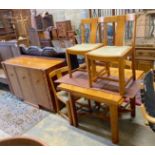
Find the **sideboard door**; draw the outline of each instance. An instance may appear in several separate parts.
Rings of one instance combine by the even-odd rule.
[[[31,69],[30,72],[33,85],[34,92],[37,100],[38,105],[39,105],[48,109],[51,109],[53,104],[52,105],[51,97],[47,83],[46,76],[45,72],[41,70],[39,70]]]
[[[29,71],[27,68],[20,67],[16,67],[16,70],[19,81],[19,85],[20,84],[23,95],[25,101],[31,104],[34,103],[36,105],[37,105],[37,101],[36,100],[38,99],[36,99],[32,85],[32,83]]]
[[[5,65],[5,67],[7,74],[8,77],[10,82],[9,81],[9,86],[13,94],[20,98],[21,99],[23,99],[23,95],[19,84],[16,72],[15,67],[10,65]]]

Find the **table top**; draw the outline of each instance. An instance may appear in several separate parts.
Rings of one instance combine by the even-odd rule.
[[[16,57],[9,59],[8,59],[2,62],[5,64],[7,64],[17,66],[28,67],[28,68],[43,69],[41,70],[47,69],[51,67],[55,67],[54,66],[64,62],[64,59],[52,58],[41,57],[33,56],[18,56],[20,57]]]
[[[93,83],[93,87],[91,88],[89,87],[88,78],[88,74],[85,72],[79,71],[77,71],[72,74],[73,77],[71,79],[68,74],[57,80],[55,82],[61,83],[69,85],[72,85],[72,90],[74,86],[83,88],[83,92],[87,90],[84,89],[90,89],[98,91],[101,91],[108,94],[119,95],[119,84],[116,82],[109,81],[103,80],[98,80],[97,82]],[[125,89],[125,95],[122,97],[126,97],[133,98],[136,94],[139,89],[139,85],[140,81],[137,81],[140,79],[141,79],[144,73],[143,71],[137,70],[136,71],[136,81],[131,84],[131,83],[128,84]],[[117,77],[118,75],[118,69],[116,68],[110,68],[111,75],[114,77]],[[125,74],[127,78],[127,79],[131,77],[132,73],[133,72],[129,69],[125,69]],[[69,89],[69,86],[68,87]],[[75,90],[76,92],[76,89]]]
[[[106,46],[99,48],[88,53],[89,56],[93,56],[97,57],[95,56],[102,57],[122,57],[128,53],[132,48],[131,46]]]
[[[104,45],[101,43],[93,43],[95,44],[89,43],[81,43],[83,44],[79,44],[72,46],[74,47],[67,48],[67,50],[72,51],[84,52],[88,52],[92,50],[96,49]]]

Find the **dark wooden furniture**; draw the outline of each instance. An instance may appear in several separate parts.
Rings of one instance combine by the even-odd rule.
[[[38,30],[44,30],[49,27],[52,26],[54,26],[53,15],[52,15],[47,12],[46,12],[44,16],[43,14],[43,16],[39,14],[40,15],[35,16],[36,25]]]
[[[54,40],[58,40],[58,35],[57,28],[56,27],[52,27],[50,31],[51,35],[51,39]]]
[[[6,41],[4,42],[0,42],[0,82],[6,84],[7,84],[7,79],[4,73],[4,70],[2,68],[1,62],[5,60],[9,59],[13,57],[19,56],[21,55],[19,49],[17,45],[17,42],[15,41]]]
[[[40,42],[40,46],[43,47],[48,47],[46,46],[50,47],[52,45],[50,36],[50,32],[47,30],[43,31],[45,30],[38,30],[38,32],[37,30]]]
[[[30,45],[33,46],[40,46],[40,42],[38,33],[36,29],[34,28],[30,28],[29,31],[29,35]]]
[[[10,40],[17,39],[19,45],[20,43],[24,44],[28,46],[29,45],[28,34],[28,30],[31,26],[31,15],[30,10],[26,9],[1,9],[0,12],[0,40],[6,40],[6,41]]]
[[[71,23],[71,21],[69,20],[64,20],[66,21],[62,21],[56,22],[56,25],[59,39],[60,38],[67,38],[67,32],[72,30]]]
[[[37,30],[34,28],[30,28],[29,31],[29,36],[30,44],[31,46],[35,46],[48,47],[46,46],[50,47],[52,45],[50,37],[50,35],[49,31]]]
[[[13,24],[13,11],[8,9],[1,9],[0,12],[0,40],[6,40],[15,39],[16,37],[15,28]]]
[[[137,46],[136,48],[135,57],[136,61],[135,59],[136,63],[136,69],[145,71],[146,72],[148,71],[152,68],[154,68],[155,52],[155,47],[151,46],[153,47],[149,46]]]
[[[73,73],[73,78],[70,78],[68,74],[56,81],[57,82],[61,84],[57,87],[60,89],[68,92],[70,97],[70,102],[68,102],[71,113],[72,121],[74,126],[77,127],[78,125],[78,121],[77,112],[75,106],[75,100],[74,96],[78,96],[87,98],[88,99],[96,101],[100,104],[100,103],[104,103],[108,105],[110,109],[110,119],[112,134],[112,142],[114,143],[118,143],[119,139],[118,115],[118,109],[120,105],[124,102],[124,97],[130,98],[131,112],[131,117],[135,117],[135,96],[137,92],[139,89],[139,84],[137,80],[131,87],[126,88],[126,94],[122,97],[118,92],[114,91],[116,87],[118,87],[118,85],[116,86],[114,82],[109,83],[105,82],[106,83],[100,82],[96,82],[96,88],[89,88],[88,79],[88,74],[85,72],[77,71]],[[143,75],[143,71],[138,71],[137,69],[136,74],[136,79],[139,80]],[[111,74],[118,77],[118,72],[117,68],[110,68],[111,70]],[[125,69],[125,74],[129,77],[133,76],[132,75],[132,70]],[[108,88],[111,89],[111,90],[106,89]]]
[[[28,39],[28,37],[29,31],[28,33],[30,26],[31,28],[31,13],[30,9],[14,9],[13,12],[13,19],[15,26],[17,36],[18,40],[20,36],[21,37]]]
[[[60,67],[64,66],[64,60],[62,59],[53,59],[41,57],[29,56],[21,56],[19,57],[13,58],[2,62],[3,66],[4,69],[9,82],[9,87],[12,93],[24,101],[37,107],[41,107],[51,111],[56,111],[55,100],[54,101],[53,91],[50,84],[49,78],[48,76],[51,71]]]

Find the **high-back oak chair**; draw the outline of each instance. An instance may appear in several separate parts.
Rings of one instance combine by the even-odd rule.
[[[81,37],[82,43],[69,48],[67,48],[66,54],[67,62],[69,69],[69,74],[71,78],[72,76],[72,66],[70,58],[70,55],[80,55],[85,57],[85,55],[86,53],[96,49],[102,46],[104,44],[100,43],[97,43],[97,36],[98,22],[98,18],[88,18],[86,19],[82,19],[81,22]],[[90,42],[86,43],[86,34],[85,36],[86,29],[86,25],[89,25],[90,29],[89,34],[89,41]]]
[[[129,47],[124,45],[125,39],[125,27],[127,20],[131,20],[135,21],[135,19],[136,19],[134,14],[130,15],[118,16],[114,16],[101,18],[100,17],[99,22],[102,22],[104,27],[104,31],[103,40],[104,46],[90,52],[86,54],[87,60],[87,65],[89,77],[89,86],[92,87],[93,85],[93,81],[98,79],[99,78],[100,79],[117,82],[119,83],[119,91],[121,95],[124,95],[126,86],[131,80],[135,80],[134,54],[134,45],[133,43],[135,39],[133,39],[132,44],[131,43]],[[112,46],[108,46],[108,33],[107,26],[108,28],[108,23],[110,23],[115,24],[114,39],[114,45]],[[126,61],[129,56],[131,56],[132,68],[132,75],[130,78],[126,79],[125,78],[124,70],[126,65]],[[118,65],[119,78],[117,79],[113,79],[110,75],[109,65],[113,63],[117,63]],[[98,72],[96,72],[96,64],[99,64],[99,62],[105,63],[105,66],[103,66],[103,69]],[[135,37],[135,27],[132,29],[134,30],[132,36]]]

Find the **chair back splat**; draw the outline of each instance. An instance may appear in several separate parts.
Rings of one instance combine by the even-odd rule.
[[[108,45],[108,37],[110,24],[112,24],[113,41],[113,44],[117,46],[119,46],[123,45],[124,41],[125,28],[124,24],[125,26],[125,16],[111,16],[107,17],[101,17],[98,19],[99,25],[101,28],[101,33],[103,33],[99,35],[103,35],[99,38],[101,38],[101,41],[103,41],[105,47],[106,46]]]
[[[81,37],[82,43],[86,43],[86,26],[87,24],[90,28],[89,37],[89,41],[87,42],[92,43],[96,43],[97,37],[97,32],[98,22],[98,18],[85,18],[87,19],[82,19],[81,22]]]
[[[102,17],[98,18],[99,27],[101,30],[99,35],[100,41],[101,42],[103,42],[106,47],[108,44],[108,36],[110,32],[109,29],[111,25],[109,24],[112,24],[112,29],[113,45],[117,46],[121,46],[125,44],[125,34],[127,30],[128,29],[129,29],[131,34],[130,33],[131,39],[131,46],[134,46],[135,48],[135,44],[136,26],[136,15],[134,14],[126,14],[128,15],[116,16],[112,16]]]

